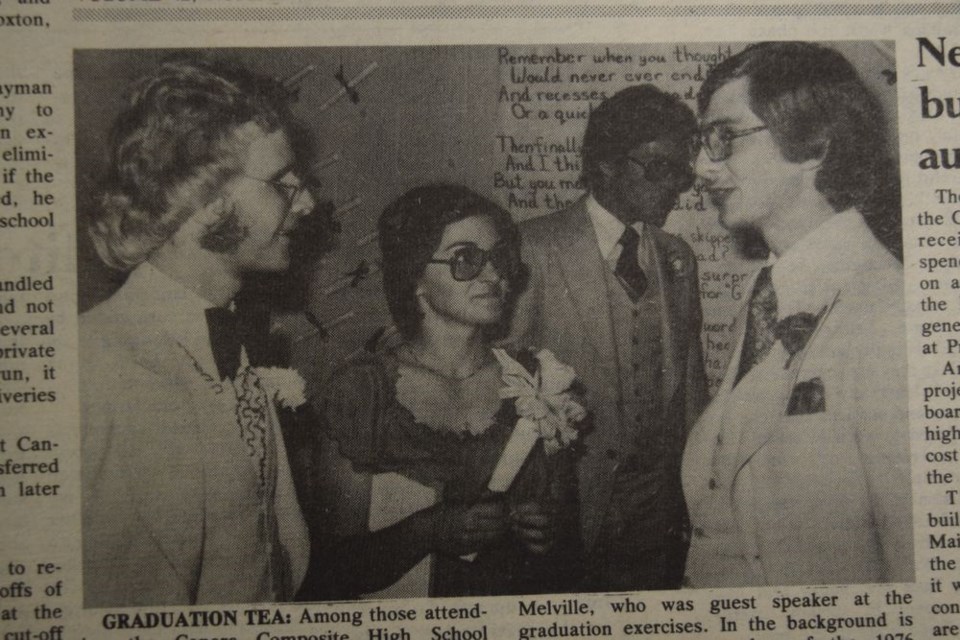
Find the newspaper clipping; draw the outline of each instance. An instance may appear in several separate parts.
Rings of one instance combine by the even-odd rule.
[[[905,640],[960,637],[960,186],[949,182],[960,165],[960,4],[852,2],[656,4],[334,3],[303,0],[0,0],[0,640],[507,640],[634,637],[829,640]]]

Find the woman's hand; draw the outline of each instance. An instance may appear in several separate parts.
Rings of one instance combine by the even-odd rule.
[[[514,534],[531,553],[538,555],[543,555],[549,552],[555,542],[556,534],[556,518],[554,512],[538,502],[531,501],[517,505],[512,509],[510,514],[511,528]]]
[[[433,509],[433,542],[435,550],[455,556],[463,556],[477,551],[506,533],[508,524],[505,504],[501,501],[485,501],[471,506],[439,505]]]

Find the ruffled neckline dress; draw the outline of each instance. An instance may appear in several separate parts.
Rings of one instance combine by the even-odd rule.
[[[575,486],[570,456],[563,453],[548,457],[539,442],[505,495],[491,495],[485,487],[518,418],[512,401],[503,401],[488,427],[480,433],[455,432],[422,424],[397,398],[397,385],[401,376],[399,360],[392,351],[358,360],[330,382],[324,403],[328,436],[339,445],[340,453],[351,462],[356,471],[372,474],[396,473],[437,491],[438,499],[451,504],[471,505],[482,499],[504,500],[510,505],[538,499],[558,508],[558,541],[553,551],[545,556],[532,555],[511,535],[479,552],[473,562],[437,553],[432,556],[429,594],[419,595],[452,596],[564,592],[571,583],[570,557],[576,536]]]

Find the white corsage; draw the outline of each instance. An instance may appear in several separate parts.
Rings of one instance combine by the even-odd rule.
[[[508,489],[538,439],[542,439],[546,453],[551,455],[570,445],[579,435],[574,425],[583,421],[587,415],[585,408],[574,400],[571,393],[571,388],[576,376],[573,368],[561,362],[548,350],[541,350],[536,355],[538,366],[535,372],[531,373],[502,349],[492,349],[501,366],[504,385],[498,393],[502,399],[515,399],[516,413],[520,416],[499,460],[487,487],[492,491],[502,492]]]
[[[288,368],[272,367],[256,367],[251,370],[257,375],[270,398],[284,408],[295,409],[306,403],[305,388],[305,381],[297,371]]]

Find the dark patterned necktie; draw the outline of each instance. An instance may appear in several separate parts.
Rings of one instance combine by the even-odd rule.
[[[626,226],[619,242],[622,246],[622,250],[615,266],[614,273],[626,291],[632,302],[636,303],[647,289],[648,280],[643,270],[638,263],[639,234],[632,226]]]
[[[777,298],[771,276],[772,266],[765,266],[758,275],[749,304],[747,324],[738,372],[735,384],[739,382],[748,372],[768,354],[775,340],[775,334],[774,329],[777,323],[778,305]]]

